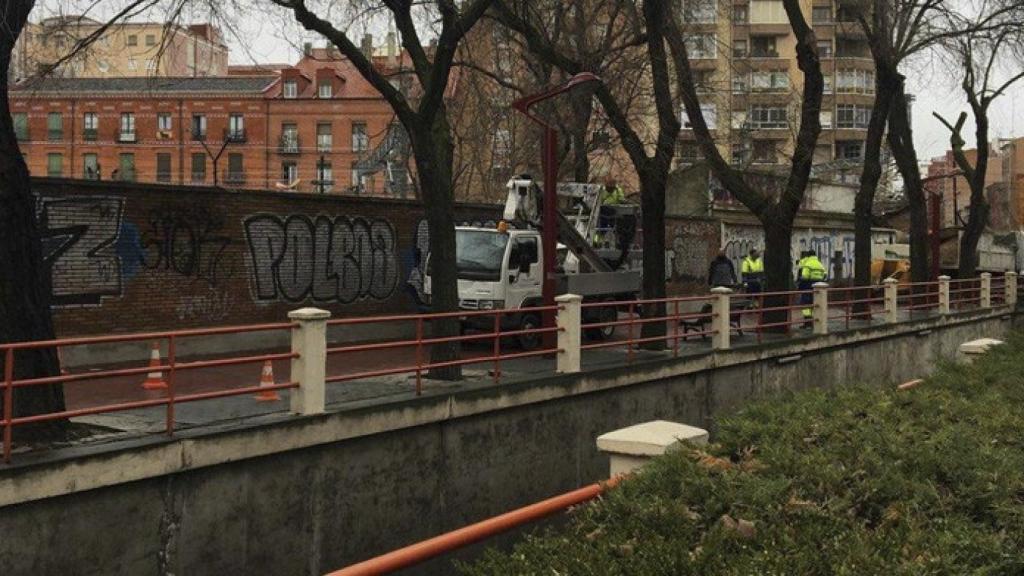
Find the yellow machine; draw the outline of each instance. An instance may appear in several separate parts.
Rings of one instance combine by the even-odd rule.
[[[909,260],[903,259],[873,259],[871,265],[871,281],[873,285],[879,285],[884,279],[889,278],[895,279],[902,284],[910,282],[910,264]]]

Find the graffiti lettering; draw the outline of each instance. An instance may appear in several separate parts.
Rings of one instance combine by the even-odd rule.
[[[224,254],[231,242],[231,238],[220,233],[224,227],[223,218],[202,207],[156,210],[149,215],[149,228],[142,236],[142,265],[151,270],[173,271],[183,276],[205,280],[211,286],[216,286],[220,275],[231,272],[221,270]]]
[[[362,298],[385,300],[394,292],[398,281],[398,269],[395,231],[387,221],[357,218],[317,216],[314,220],[302,215],[293,215],[284,219],[267,214],[248,217],[244,223],[251,258],[255,299],[264,301],[282,299],[296,303],[311,298],[316,301],[349,303]]]
[[[45,267],[49,269],[52,285],[53,304],[57,306],[76,305],[100,305],[104,297],[120,296],[122,292],[121,261],[114,248],[120,236],[123,213],[123,199],[115,197],[40,197],[37,206],[37,217],[40,227]]]

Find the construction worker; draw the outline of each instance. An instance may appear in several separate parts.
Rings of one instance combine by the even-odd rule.
[[[798,263],[798,289],[802,292],[800,296],[800,303],[806,305],[812,304],[813,300],[812,288],[814,283],[823,282],[827,276],[827,271],[813,250],[807,250],[801,253],[801,258]],[[809,305],[801,309],[804,322],[804,328],[812,327],[813,310]]]
[[[741,264],[741,274],[748,293],[760,293],[763,289],[764,267],[763,261],[760,256],[759,252],[756,248],[752,248],[743,260]]]
[[[613,179],[609,178],[605,182],[604,188],[601,195],[601,205],[599,210],[598,229],[594,235],[594,244],[598,246],[605,247],[606,241],[605,242],[606,231],[613,228],[616,214],[614,208],[610,208],[625,202],[625,194],[623,190]]]

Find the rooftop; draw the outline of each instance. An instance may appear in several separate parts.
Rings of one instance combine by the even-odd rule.
[[[109,78],[61,78],[49,77],[32,79],[21,82],[12,88],[12,92],[28,92],[33,93],[46,92],[69,93],[79,92],[92,93],[129,93],[148,92],[189,94],[198,93],[260,94],[275,81],[276,76],[258,76],[176,77],[131,77]]]

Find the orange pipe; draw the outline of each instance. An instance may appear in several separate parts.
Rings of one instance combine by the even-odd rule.
[[[439,555],[449,552],[531,522],[538,520],[573,506],[593,499],[618,483],[623,476],[616,476],[603,483],[597,483],[502,514],[456,530],[388,553],[330,573],[325,576],[365,576],[383,574],[412,566]]]

